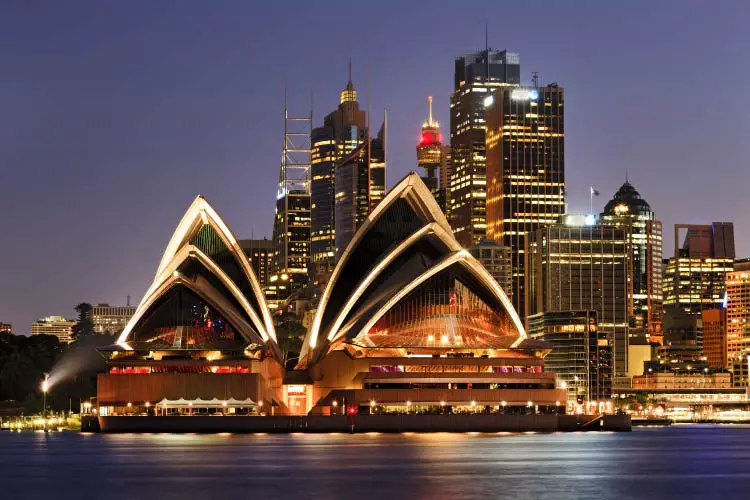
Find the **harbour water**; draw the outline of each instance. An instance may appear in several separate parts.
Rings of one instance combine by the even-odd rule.
[[[517,498],[522,499],[663,499],[748,498],[747,486],[750,475],[750,426],[677,425],[666,428],[640,428],[628,433],[480,434],[390,434],[334,435],[136,434],[24,433],[0,432],[0,498],[87,499],[126,498],[151,499],[235,498],[250,499],[356,499],[360,500]]]

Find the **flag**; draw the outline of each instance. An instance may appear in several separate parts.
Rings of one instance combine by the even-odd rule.
[[[592,185],[590,188],[590,192],[591,196],[599,196],[600,194]]]

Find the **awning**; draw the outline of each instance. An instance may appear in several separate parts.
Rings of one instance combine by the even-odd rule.
[[[252,407],[257,406],[256,403],[249,398],[242,400],[232,398],[225,400],[219,400],[217,397],[210,400],[197,399],[189,400],[182,398],[175,400],[170,400],[165,398],[157,403],[159,407],[176,408],[210,408],[233,407]]]

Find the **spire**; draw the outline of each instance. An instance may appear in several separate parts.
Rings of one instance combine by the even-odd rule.
[[[348,82],[345,88],[340,95],[340,103],[342,104],[346,102],[356,102],[356,91],[354,88],[352,80],[352,66],[351,57],[349,58],[348,73]]]
[[[430,125],[432,125],[433,121],[432,106],[432,96],[428,96],[429,110],[429,116],[428,120]]]

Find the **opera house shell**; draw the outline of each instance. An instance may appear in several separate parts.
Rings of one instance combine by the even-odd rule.
[[[277,406],[283,374],[283,368],[271,317],[260,286],[248,260],[228,227],[204,198],[198,196],[179,224],[167,247],[152,283],[114,347],[99,350],[108,359],[108,372],[98,377],[98,405],[101,416],[131,414],[183,414],[198,410],[199,402],[207,402],[201,408],[227,413],[252,414],[264,401]]]
[[[487,270],[455,240],[448,222],[429,191],[417,174],[412,173],[395,186],[363,223],[343,253],[322,296],[304,344],[298,368],[309,374],[306,408],[309,412],[328,414],[345,409],[356,412],[528,411],[529,406],[536,411],[564,412],[565,391],[555,388],[555,375],[543,372],[543,356],[550,351],[550,344],[527,338],[521,321],[503,290]]]
[[[417,174],[410,174],[395,186],[357,229],[338,261],[315,310],[296,369],[285,373],[272,320],[258,280],[232,232],[203,197],[198,197],[183,218],[168,245],[154,279],[116,345],[101,351],[108,359],[108,372],[98,377],[98,405],[100,417],[135,415],[157,416],[208,415],[331,415],[377,413],[565,413],[565,390],[555,387],[555,375],[544,371],[544,356],[550,351],[550,344],[527,338],[522,322],[502,289],[485,268],[455,240],[448,222],[429,191]]]

